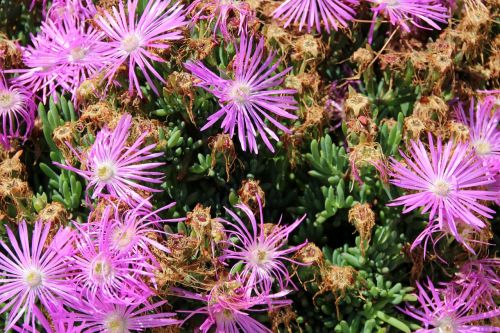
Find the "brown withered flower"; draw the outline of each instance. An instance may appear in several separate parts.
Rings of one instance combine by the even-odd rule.
[[[348,218],[349,222],[353,225],[360,236],[360,243],[361,251],[363,256],[365,255],[366,247],[370,242],[372,234],[372,230],[375,225],[375,215],[369,204],[365,203],[357,203],[348,211]]]
[[[242,180],[242,185],[238,191],[238,195],[242,203],[249,207],[254,211],[258,210],[259,205],[257,200],[260,200],[262,207],[265,207],[265,193],[260,186],[260,180],[247,180]]]
[[[226,174],[226,181],[229,181],[231,171],[234,169],[237,158],[234,144],[229,134],[218,134],[214,137],[209,138],[208,146],[211,150],[211,168],[213,169],[217,162],[217,157],[220,153],[223,156]]]

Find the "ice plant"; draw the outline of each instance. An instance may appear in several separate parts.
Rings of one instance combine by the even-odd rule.
[[[467,144],[459,143],[455,144],[451,141],[445,144],[439,138],[434,145],[434,140],[429,133],[429,152],[422,142],[412,142],[408,150],[409,154],[401,153],[404,159],[405,164],[393,159],[391,163],[392,170],[390,182],[399,187],[414,192],[402,196],[394,200],[389,206],[404,205],[403,213],[407,213],[421,206],[423,213],[429,213],[429,221],[436,219],[440,230],[449,231],[455,238],[460,239],[455,220],[459,220],[473,228],[480,229],[485,228],[485,223],[478,216],[491,218],[494,211],[479,201],[495,200],[498,195],[494,192],[478,189],[493,182],[487,175],[486,170]]]
[[[360,2],[356,0],[287,0],[282,2],[280,6],[273,12],[274,18],[286,21],[284,25],[285,28],[292,24],[299,24],[299,32],[305,27],[309,33],[314,29],[318,32],[322,32],[321,23],[328,34],[332,29],[336,30],[340,27],[346,27],[349,21],[353,20],[356,13],[354,9]]]
[[[74,299],[75,288],[69,279],[73,274],[66,258],[72,251],[71,245],[72,235],[68,229],[60,229],[52,241],[48,243],[48,235],[51,227],[50,223],[44,224],[36,221],[31,237],[29,236],[27,223],[23,220],[18,226],[18,239],[9,227],[5,225],[9,243],[0,240],[0,295],[1,313],[9,312],[7,318],[5,330],[9,331],[24,315],[26,325],[34,327],[39,304],[46,307],[65,301]]]
[[[373,22],[370,29],[369,36],[369,41],[371,41],[375,24],[376,17],[382,16],[387,17],[392,25],[401,27],[404,31],[410,31],[410,25],[417,27],[417,28],[430,30],[431,29],[441,30],[439,23],[446,23],[449,16],[449,9],[445,7],[439,2],[435,0],[368,0],[375,5],[370,9],[373,11]]]
[[[85,226],[75,225],[79,231],[76,241],[76,253],[71,259],[72,266],[75,270],[75,283],[79,286],[81,294],[93,301],[98,293],[110,298],[119,299],[131,303],[138,301],[144,296],[148,296],[152,293],[142,279],[153,278],[153,273],[154,268],[150,262],[150,258],[139,252],[132,253],[122,252],[114,247],[114,243],[108,236],[108,228],[100,228],[95,232],[91,234]],[[107,206],[103,213],[102,220],[106,221],[110,218],[111,206]]]
[[[201,308],[190,311],[187,310],[182,312],[190,313],[186,320],[195,315],[199,314],[208,316],[198,329],[202,332],[208,333],[214,325],[216,333],[271,333],[272,331],[255,319],[250,316],[248,312],[257,311],[265,311],[281,307],[290,304],[290,301],[283,299],[289,292],[285,290],[275,294],[263,293],[255,296],[251,295],[251,286],[245,284],[239,277],[235,277],[235,279],[218,281],[207,295],[203,295],[187,291],[177,288],[172,289],[178,296],[205,302],[207,305]]]
[[[153,66],[152,61],[165,62],[162,58],[152,52],[151,49],[169,49],[167,42],[182,39],[182,33],[181,28],[187,24],[183,12],[183,7],[179,2],[169,8],[170,0],[149,0],[140,17],[136,17],[139,0],[127,0],[127,9],[120,0],[118,8],[114,7],[112,14],[107,11],[96,19],[96,23],[105,33],[109,40],[108,44],[110,49],[107,53],[110,64],[107,76],[110,82],[123,64],[128,63],[128,77],[130,94],[135,90],[142,97],[139,81],[135,71],[138,66],[151,88],[157,93],[159,93],[149,73],[165,84],[163,77]]]
[[[186,63],[185,67],[201,81],[197,85],[218,97],[221,109],[210,116],[207,123],[200,130],[206,130],[223,117],[222,129],[232,137],[237,129],[240,143],[244,152],[248,147],[251,152],[258,153],[256,136],[260,135],[267,147],[274,153],[274,148],[269,140],[268,136],[279,142],[277,134],[264,122],[267,121],[286,133],[290,133],[289,129],[277,121],[271,114],[290,119],[296,119],[297,116],[289,112],[297,109],[296,102],[293,96],[296,90],[278,88],[292,68],[288,68],[281,72],[276,72],[280,64],[279,60],[273,63],[276,53],[272,51],[262,63],[264,52],[264,38],[260,40],[254,49],[253,37],[248,38],[242,35],[239,46],[235,45],[237,52],[234,61],[232,78],[226,79],[218,76],[199,61]]]
[[[287,256],[301,249],[307,242],[299,245],[287,247],[285,246],[287,242],[289,235],[304,219],[305,215],[291,224],[284,226],[279,223],[266,228],[264,220],[260,198],[257,197],[259,208],[260,222],[258,223],[254,214],[248,206],[241,204],[236,206],[247,216],[251,226],[251,230],[247,229],[246,223],[230,210],[226,209],[227,213],[237,222],[234,223],[221,219],[221,222],[231,227],[233,230],[227,230],[229,238],[234,237],[239,241],[236,243],[229,243],[220,259],[225,260],[231,259],[237,260],[243,264],[243,269],[241,273],[242,278],[248,279],[248,283],[256,288],[257,291],[266,290],[270,290],[273,281],[277,281],[281,289],[285,289],[290,281],[290,277],[285,262],[297,263]]]
[[[15,84],[10,84],[4,77],[2,72],[0,72],[0,142],[7,148],[10,144],[10,139],[14,139],[18,138],[25,139],[30,135],[34,125],[36,106],[33,100],[32,94],[19,85]]]
[[[156,311],[167,302],[163,301],[152,303],[148,302],[145,297],[140,304],[132,304],[111,299],[102,295],[98,295],[95,299],[89,300],[85,298],[71,304],[73,311],[68,311],[62,310],[57,316],[63,322],[82,322],[76,327],[83,332],[127,333],[132,332],[142,331],[148,328],[163,327],[179,324],[181,322],[174,318],[175,313],[161,312]]]
[[[41,30],[37,36],[32,38],[34,46],[28,47],[25,53],[24,60],[28,67],[28,71],[24,71],[18,80],[29,86],[34,93],[47,87],[35,79],[44,73],[47,68],[50,80],[57,81],[54,84],[76,97],[76,90],[83,81],[104,70],[106,63],[105,53],[109,47],[103,40],[104,34],[85,24],[85,21],[66,13],[63,18],[56,21],[49,19],[42,23]]]
[[[52,5],[47,13],[47,17],[53,21],[58,22],[64,20],[68,15],[80,20],[85,20],[90,19],[97,13],[97,9],[91,0],[57,0],[52,2]]]
[[[500,295],[500,278],[498,275],[500,268],[500,258],[485,258],[483,259],[472,259],[463,264],[453,281],[448,284],[448,288],[453,288],[456,290],[460,291],[469,286],[481,291],[473,305],[473,308],[478,310],[485,309],[493,309],[497,308],[497,304],[495,301]]]
[[[484,162],[489,168],[493,175],[500,171],[500,131],[497,126],[500,120],[500,114],[498,104],[497,106],[495,96],[486,96],[483,101],[478,101],[476,107],[474,107],[474,101],[471,101],[468,114],[467,116],[461,104],[457,106],[458,119],[469,127],[470,141],[476,153]]]
[[[110,202],[109,205],[110,213],[104,215],[95,221],[97,231],[101,228],[108,239],[111,249],[126,256],[133,257],[138,255],[143,255],[150,260],[155,260],[150,248],[155,248],[165,253],[170,251],[153,237],[156,236],[161,237],[166,234],[161,228],[161,224],[167,222],[178,222],[184,220],[184,218],[176,219],[163,219],[158,216],[159,212],[167,210],[174,206],[175,202],[161,208],[152,212],[146,208],[150,202],[145,199],[141,204],[122,212],[118,206]]]
[[[150,170],[165,164],[160,162],[154,162],[140,163],[162,156],[164,153],[151,153],[157,144],[153,144],[142,147],[146,133],[141,134],[129,147],[127,141],[132,123],[132,117],[128,114],[124,114],[113,131],[103,128],[96,136],[95,141],[88,151],[78,156],[82,165],[82,171],[72,166],[54,163],[62,168],[75,172],[88,180],[87,190],[93,189],[92,199],[102,194],[108,194],[125,201],[132,206],[141,203],[144,199],[136,190],[148,192],[158,192],[160,191],[136,182],[140,181],[155,184],[161,183],[161,172]]]
[[[422,328],[415,331],[417,333],[469,333],[492,332],[500,332],[500,327],[484,326],[477,323],[477,321],[498,317],[500,314],[500,308],[481,313],[474,311],[474,304],[477,298],[481,294],[481,289],[477,289],[474,285],[470,285],[464,288],[463,292],[457,293],[449,289],[437,289],[429,279],[426,290],[422,285],[417,282],[418,292],[418,307],[411,305],[402,311],[408,315],[419,321]]]
[[[246,2],[238,0],[196,0],[188,7],[187,11],[194,13],[191,21],[194,23],[201,19],[207,20],[211,23],[215,21],[213,29],[214,34],[220,31],[220,32],[225,39],[231,39],[233,38],[230,32],[230,28],[232,24],[237,25],[238,29],[238,35],[243,35],[247,33],[249,22],[253,19],[255,15],[254,13]],[[234,24],[233,22],[233,16],[238,18]]]

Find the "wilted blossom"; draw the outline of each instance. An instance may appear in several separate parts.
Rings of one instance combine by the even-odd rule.
[[[194,23],[201,19],[206,20],[210,23],[215,21],[213,30],[215,35],[219,31],[225,39],[229,39],[233,38],[230,32],[230,27],[233,26],[238,27],[238,35],[243,35],[247,33],[249,22],[255,18],[255,14],[245,1],[235,0],[194,0],[188,8],[187,11],[193,13],[191,22]]]
[[[292,24],[299,24],[299,32],[305,27],[309,33],[314,29],[318,32],[322,31],[321,24],[328,34],[332,29],[336,30],[340,27],[347,27],[349,21],[353,20],[356,14],[355,7],[359,4],[359,0],[287,0],[282,2],[280,6],[273,12],[274,18],[285,21],[284,28]]]
[[[440,138],[435,145],[434,140],[429,133],[429,152],[422,142],[412,142],[408,149],[408,155],[401,152],[405,163],[392,159],[391,165],[392,169],[390,182],[399,187],[413,192],[395,199],[387,205],[392,206],[404,205],[403,213],[407,213],[417,208],[422,208],[422,213],[429,213],[429,221],[437,220],[437,228],[453,235],[457,240],[461,240],[456,221],[461,221],[475,229],[483,229],[486,225],[480,217],[492,218],[493,210],[482,203],[482,201],[496,200],[497,193],[486,190],[480,188],[493,182],[487,175],[487,171],[467,144],[449,142],[444,145]]]
[[[248,38],[242,35],[239,46],[235,45],[237,51],[233,66],[233,73],[229,74],[232,78],[226,79],[215,74],[199,61],[186,63],[185,67],[200,80],[198,85],[216,96],[222,108],[210,116],[207,123],[200,130],[205,130],[222,118],[222,129],[232,137],[237,129],[240,145],[245,152],[248,147],[251,152],[258,153],[256,138],[259,134],[267,147],[274,153],[274,148],[269,140],[268,136],[279,142],[279,136],[263,121],[267,120],[279,129],[286,133],[290,133],[289,129],[277,121],[271,114],[289,119],[297,119],[297,116],[289,112],[297,110],[296,102],[293,96],[296,90],[278,88],[284,80],[285,75],[291,71],[291,67],[281,72],[277,72],[280,61],[273,62],[277,53],[271,52],[262,63],[264,52],[264,39],[260,39],[259,43],[254,48],[253,37]]]
[[[33,95],[21,86],[16,84],[12,84],[6,80],[2,72],[0,70],[0,143],[6,147],[6,148],[10,146],[10,140],[18,138],[25,139],[29,137],[34,126],[36,106],[33,100]]]
[[[250,316],[249,312],[258,311],[265,311],[288,305],[292,302],[282,298],[290,292],[286,290],[273,294],[268,292],[259,294],[255,296],[252,295],[252,286],[246,285],[240,277],[236,276],[235,279],[218,281],[207,295],[195,293],[177,288],[172,289],[178,296],[199,301],[206,303],[207,305],[195,310],[188,310],[182,311],[190,314],[185,320],[195,315],[199,314],[207,317],[198,329],[204,333],[210,332],[211,328],[215,326],[215,333],[271,333],[272,331],[255,319]]]
[[[33,46],[26,47],[23,59],[27,66],[28,70],[20,70],[21,74],[16,80],[25,85],[34,93],[41,91],[44,103],[48,94],[53,94],[56,87],[61,88],[61,92],[69,92],[76,98],[76,90],[83,81],[94,76],[105,68],[106,64],[105,53],[108,48],[107,44],[103,41],[103,33],[96,30],[90,26],[85,25],[85,21],[66,14],[62,19],[57,22],[49,19],[42,23],[41,30],[37,35],[32,37]]]
[[[406,309],[401,311],[417,320],[422,327],[414,332],[417,333],[469,333],[500,332],[500,327],[495,327],[486,325],[482,325],[477,321],[498,317],[500,314],[500,308],[485,312],[478,312],[474,311],[476,299],[480,296],[482,289],[477,287],[473,284],[465,286],[461,292],[457,292],[452,289],[442,289],[436,288],[429,278],[426,288],[417,282],[418,294],[418,306],[412,305],[408,305]]]
[[[495,97],[491,95],[484,98],[484,100],[477,102],[476,107],[474,101],[471,101],[467,115],[461,103],[456,108],[458,119],[469,127],[470,142],[479,158],[483,161],[493,175],[500,172],[500,132],[498,125],[500,118],[500,112],[498,112],[499,107]]]
[[[139,80],[136,74],[136,66],[140,69],[151,88],[157,93],[159,93],[152,79],[150,73],[164,84],[165,82],[162,76],[153,66],[152,61],[161,62],[166,61],[154,53],[150,49],[167,49],[171,46],[166,42],[182,39],[182,33],[181,28],[187,24],[183,12],[183,8],[180,2],[168,8],[171,1],[163,0],[155,0],[149,1],[139,18],[137,9],[139,0],[128,0],[126,8],[123,1],[119,1],[118,8],[114,7],[112,14],[107,11],[101,16],[97,16],[96,24],[104,31],[109,40],[108,44],[109,48],[106,54],[110,63],[106,76],[110,83],[122,65],[128,64],[128,70],[129,92],[131,93],[135,90],[139,96],[142,96]]]
[[[71,242],[73,237],[69,229],[60,229],[51,241],[47,241],[51,227],[50,223],[44,224],[40,222],[35,223],[31,236],[29,235],[27,222],[23,221],[18,224],[18,237],[5,225],[10,246],[0,239],[0,270],[1,274],[0,283],[0,302],[2,306],[0,313],[9,312],[5,328],[6,332],[24,317],[24,324],[35,328],[35,321],[40,313],[39,304],[46,307],[68,300],[74,299],[75,288],[71,282],[72,270],[66,259],[72,252]]]
[[[307,244],[307,241],[299,245],[286,247],[289,235],[304,219],[306,215],[289,225],[284,225],[278,224],[269,226],[264,224],[264,220],[261,201],[257,196],[259,207],[260,222],[257,222],[256,217],[249,207],[242,204],[236,205],[248,218],[252,229],[248,229],[245,223],[240,217],[230,210],[226,209],[226,212],[237,222],[234,223],[221,219],[221,222],[231,227],[232,230],[227,230],[229,238],[234,237],[238,240],[236,243],[228,243],[229,247],[224,250],[221,260],[233,259],[244,265],[240,276],[248,280],[248,284],[254,286],[258,291],[271,289],[273,281],[278,281],[280,289],[285,289],[290,281],[290,277],[285,262],[298,263],[287,256],[299,250]]]
[[[126,202],[132,206],[141,203],[144,199],[137,191],[158,192],[161,191],[148,186],[139,184],[138,181],[154,184],[162,183],[161,177],[163,173],[155,171],[149,171],[165,164],[161,162],[146,162],[163,155],[163,153],[151,153],[157,144],[152,144],[141,148],[147,133],[142,134],[128,147],[127,141],[132,123],[132,117],[128,114],[124,114],[113,131],[103,128],[96,136],[95,141],[88,151],[79,154],[75,151],[81,163],[81,170],[71,166],[53,162],[60,167],[75,172],[88,180],[87,190],[93,189],[92,198],[95,198],[102,194],[109,194]]]
[[[411,25],[421,29],[432,30],[430,29],[442,30],[438,23],[447,23],[449,16],[449,9],[445,7],[439,2],[435,0],[368,0],[375,5],[370,9],[373,11],[373,22],[370,29],[368,40],[371,41],[375,24],[376,17],[382,16],[388,18],[392,25],[401,27],[404,31],[410,31]]]

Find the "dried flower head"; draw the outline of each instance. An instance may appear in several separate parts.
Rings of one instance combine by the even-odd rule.
[[[375,214],[368,203],[357,203],[348,211],[348,219],[351,224],[355,227],[360,236],[360,243],[361,249],[363,256],[367,247],[371,239],[372,230],[375,225]]]

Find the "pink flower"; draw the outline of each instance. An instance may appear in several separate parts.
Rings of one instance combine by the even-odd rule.
[[[437,30],[442,30],[436,22],[447,23],[447,19],[449,18],[448,9],[446,8],[440,3],[434,0],[368,0],[376,5],[372,10],[374,13],[374,19],[379,15],[384,15],[388,17],[391,24],[401,26],[405,31],[410,31],[410,24],[422,29],[431,29],[421,24],[424,22],[429,26]]]
[[[113,13],[105,12],[104,16],[100,16],[95,20],[99,27],[104,31],[108,38],[109,50],[106,54],[111,64],[107,76],[110,83],[122,64],[128,63],[128,72],[129,90],[132,94],[135,88],[140,97],[142,95],[139,80],[135,72],[137,65],[142,72],[151,88],[158,94],[158,91],[151,77],[150,73],[163,83],[166,83],[162,76],[153,66],[151,61],[164,62],[164,60],[150,51],[149,48],[166,49],[171,47],[165,42],[182,39],[182,33],[179,29],[187,24],[180,3],[177,3],[169,8],[170,1],[158,0],[147,1],[146,7],[139,18],[137,15],[138,0],[127,0],[127,10],[121,0],[118,8],[113,8]]]
[[[322,22],[327,33],[330,33],[332,28],[337,31],[339,27],[347,27],[349,21],[353,20],[356,13],[354,9],[360,2],[357,0],[286,0],[273,12],[274,18],[286,20],[284,27],[288,27],[292,23],[299,24],[299,32],[306,25],[307,32],[311,32],[314,27],[317,32],[322,32],[321,25]]]
[[[488,312],[478,312],[474,311],[474,304],[481,293],[481,289],[477,289],[474,285],[469,285],[460,293],[455,292],[451,289],[445,289],[443,290],[435,288],[432,282],[428,279],[427,291],[417,281],[418,293],[418,307],[411,305],[402,311],[408,315],[419,321],[423,328],[417,330],[416,333],[434,333],[438,332],[467,333],[500,332],[500,327],[484,326],[474,323],[477,321],[496,317],[500,315],[500,307]]]
[[[144,297],[151,295],[149,288],[142,279],[154,279],[154,267],[150,262],[150,257],[139,252],[132,253],[120,251],[114,247],[113,236],[108,237],[109,228],[100,228],[95,232],[89,232],[88,225],[81,226],[74,224],[80,231],[76,240],[76,253],[72,258],[72,265],[75,270],[75,282],[78,286],[82,295],[92,300],[99,294],[109,298],[118,299],[131,303],[139,301]],[[111,206],[107,206],[102,214],[101,222],[105,223],[111,218]]]
[[[485,190],[478,189],[493,182],[487,175],[487,171],[467,144],[448,142],[444,146],[439,138],[436,144],[429,133],[429,152],[422,142],[412,142],[409,148],[409,155],[402,153],[405,164],[393,159],[391,165],[393,169],[391,183],[399,187],[414,192],[402,196],[394,200],[389,206],[404,205],[403,214],[420,207],[423,213],[429,213],[429,222],[437,218],[438,228],[443,231],[449,231],[457,240],[461,239],[455,222],[459,220],[475,229],[483,229],[486,225],[477,215],[491,219],[494,212],[479,201],[488,201],[496,199],[497,193]]]
[[[173,318],[175,313],[156,312],[167,301],[161,301],[156,303],[150,304],[145,297],[138,303],[131,304],[121,300],[117,301],[113,299],[100,294],[97,297],[91,300],[84,298],[71,304],[73,311],[65,311],[63,308],[60,313],[54,315],[60,318],[61,322],[67,322],[71,324],[76,321],[81,323],[78,327],[81,331],[86,333],[95,332],[123,333],[128,332],[142,331],[147,328],[162,327],[179,324],[179,320]]]
[[[0,239],[0,245],[3,251],[0,251],[0,271],[2,272],[0,280],[0,303],[3,304],[0,313],[9,312],[5,328],[7,332],[11,328],[24,316],[24,323],[35,328],[35,321],[40,313],[38,306],[50,307],[54,304],[74,299],[75,286],[70,281],[73,271],[66,258],[71,252],[72,235],[69,229],[60,229],[52,241],[47,244],[47,239],[51,226],[40,222],[36,222],[31,237],[29,236],[27,222],[23,221],[18,225],[19,231],[19,241],[9,227],[5,226],[9,240],[10,246]]]
[[[62,93],[69,92],[76,99],[76,90],[83,81],[94,76],[105,69],[106,63],[105,53],[109,48],[107,44],[103,42],[103,34],[91,27],[86,26],[85,21],[67,14],[57,21],[49,19],[42,23],[41,30],[36,37],[32,36],[33,46],[27,46],[22,59],[29,69],[17,71],[21,73],[15,80],[35,93],[42,91],[42,100],[45,104],[47,96],[52,95],[56,100],[55,89],[60,88]]]
[[[54,163],[60,167],[77,173],[89,181],[87,190],[93,189],[92,199],[107,193],[126,202],[132,206],[140,203],[145,199],[133,189],[149,192],[161,192],[159,190],[137,183],[138,181],[156,184],[162,183],[161,172],[149,171],[164,164],[160,162],[140,163],[162,156],[164,153],[151,153],[157,144],[153,144],[140,148],[147,133],[141,134],[132,145],[127,146],[127,140],[132,123],[132,117],[128,114],[124,114],[113,132],[104,127],[96,136],[95,141],[88,152],[82,153],[79,157],[83,170],[71,166]]]
[[[202,131],[210,127],[220,119],[224,117],[221,125],[225,133],[229,133],[232,138],[237,128],[240,143],[244,152],[248,147],[254,154],[258,152],[256,137],[260,135],[267,147],[274,153],[274,148],[269,140],[268,136],[279,142],[277,134],[264,122],[264,118],[285,133],[290,133],[289,129],[273,118],[271,114],[290,119],[297,119],[296,115],[288,113],[297,109],[296,102],[293,96],[296,90],[279,88],[283,81],[286,74],[291,71],[291,67],[281,72],[276,72],[280,64],[279,60],[273,64],[276,53],[271,51],[263,63],[264,47],[264,39],[260,39],[258,45],[254,48],[253,39],[242,36],[239,47],[235,45],[237,51],[234,63],[234,73],[229,75],[233,78],[227,79],[218,76],[198,61],[186,63],[185,67],[195,76],[201,80],[198,85],[217,97],[222,108],[208,118],[208,122],[202,127]]]
[[[33,101],[33,97],[31,93],[25,90],[22,86],[15,84],[10,84],[4,77],[3,72],[0,71],[0,141],[7,149],[10,145],[10,140],[13,139],[20,138],[26,140],[30,135],[34,125],[36,106]]]
[[[459,120],[469,127],[470,142],[479,158],[483,161],[490,170],[493,175],[500,172],[500,130],[497,128],[500,120],[500,114],[495,96],[489,95],[482,101],[478,101],[475,109],[473,99],[470,104],[468,118],[461,103],[456,109]]]
[[[252,229],[248,230],[246,224],[233,212],[227,209],[225,210],[236,222],[235,224],[220,218],[221,222],[232,227],[233,230],[227,230],[229,238],[235,237],[239,243],[228,242],[230,247],[225,249],[223,255],[219,258],[222,260],[233,259],[238,261],[243,264],[243,269],[241,273],[242,278],[248,279],[248,284],[260,290],[270,290],[272,285],[273,281],[278,281],[280,289],[286,288],[289,282],[291,282],[288,270],[284,263],[289,262],[299,264],[287,256],[297,251],[307,244],[307,241],[300,245],[285,248],[289,235],[304,220],[305,215],[300,219],[289,225],[283,226],[279,223],[273,226],[271,231],[265,229],[261,201],[257,198],[259,204],[260,214],[260,223],[257,224],[256,218],[250,208],[245,205],[236,205],[248,218],[251,224]]]
[[[238,276],[234,280],[220,281],[214,286],[208,295],[202,295],[176,288],[173,289],[177,296],[201,301],[208,305],[195,310],[181,312],[192,312],[185,320],[197,314],[208,316],[199,328],[201,332],[206,333],[215,325],[215,333],[271,333],[272,331],[264,326],[264,325],[249,315],[248,311],[265,311],[272,308],[281,307],[289,304],[292,302],[281,298],[290,292],[285,290],[275,294],[263,293],[256,296],[251,296],[251,287],[245,285]]]

